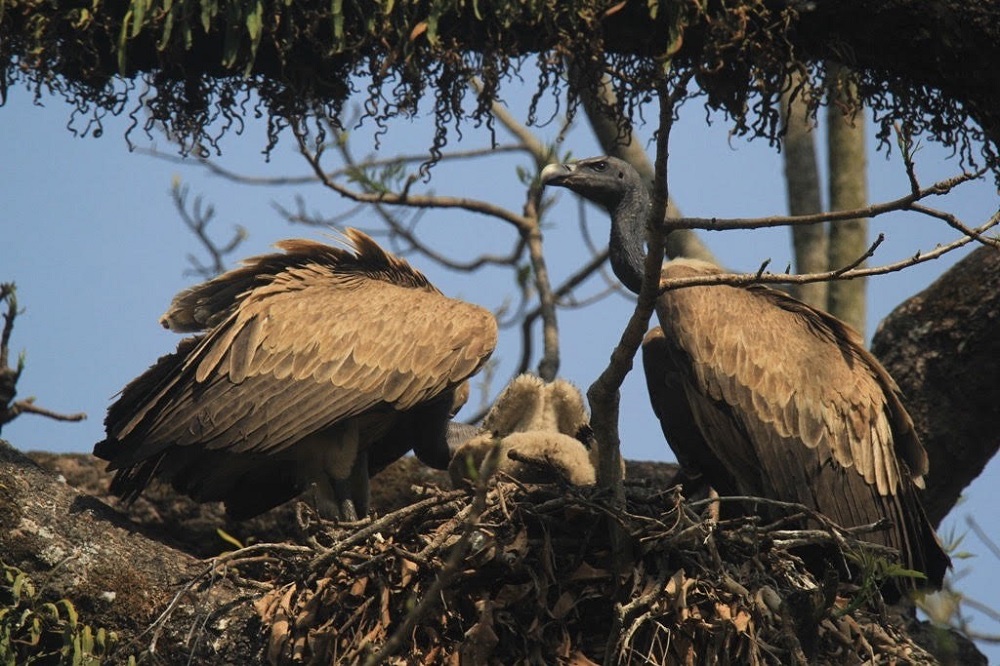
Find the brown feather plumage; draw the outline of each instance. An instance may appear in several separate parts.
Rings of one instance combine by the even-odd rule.
[[[914,568],[924,571],[938,587],[948,564],[917,500],[916,490],[927,470],[927,456],[901,403],[897,386],[849,326],[776,290],[758,286],[746,289],[713,285],[665,291],[657,301],[657,313],[662,329],[644,358],[663,356],[646,369],[652,397],[658,407],[665,431],[682,462],[709,469],[708,479],[721,479],[721,491],[801,502],[845,526],[871,524],[888,517],[895,526],[867,538],[899,550]],[[663,279],[722,272],[710,263],[677,259],[664,265]],[[669,433],[664,410],[676,410],[679,394],[699,435]],[[673,394],[667,394],[665,384],[672,384]]]
[[[401,455],[413,447],[441,463],[443,440],[455,388],[480,367],[495,347],[497,330],[494,318],[485,309],[445,297],[405,261],[385,252],[367,235],[351,228],[344,234],[354,251],[305,240],[286,240],[277,245],[285,252],[248,259],[243,266],[177,295],[161,322],[177,331],[205,331],[202,335],[182,341],[176,353],[164,358],[126,387],[106,418],[108,438],[94,449],[117,470],[115,490],[134,497],[153,473],[168,478],[187,493],[238,503],[221,489],[205,490],[205,484],[240,486],[239,479],[226,478],[225,469],[199,478],[195,450],[229,458],[235,476],[254,476],[257,466],[280,459],[295,467],[299,442],[326,431],[331,437],[355,436],[335,429],[339,424],[354,422],[363,447],[383,445]],[[427,426],[407,421],[409,433],[393,431],[403,413],[423,413]],[[379,441],[390,436],[410,438],[411,446]],[[184,459],[184,464],[170,465],[170,458]]]

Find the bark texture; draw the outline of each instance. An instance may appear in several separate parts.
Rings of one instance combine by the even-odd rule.
[[[155,539],[155,533],[136,524],[92,496],[82,493],[0,440],[0,560],[29,574],[52,599],[68,598],[81,614],[81,621],[116,631],[120,638],[118,656],[142,653],[138,640],[186,584],[206,568],[205,563]],[[184,594],[164,624],[146,636],[145,646],[156,636],[156,663],[202,663],[237,664],[257,662],[261,643],[258,621],[249,602],[255,592],[242,589],[224,577],[207,579]]]
[[[929,454],[930,470],[923,502],[933,524],[938,525],[956,503],[963,489],[980,474],[1000,446],[1000,320],[1000,251],[986,245],[979,248],[944,274],[928,288],[900,305],[882,322],[873,339],[873,351],[901,387],[906,405]]]

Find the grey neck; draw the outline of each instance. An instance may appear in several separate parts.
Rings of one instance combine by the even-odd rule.
[[[639,182],[636,187],[630,189],[617,206],[609,211],[612,219],[609,253],[613,271],[626,288],[635,293],[639,293],[644,270],[646,223],[651,207],[650,196],[643,183]]]

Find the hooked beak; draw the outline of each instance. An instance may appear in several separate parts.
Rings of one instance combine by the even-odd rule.
[[[552,163],[545,166],[540,175],[540,179],[543,186],[550,185],[560,186],[575,170],[575,164]]]

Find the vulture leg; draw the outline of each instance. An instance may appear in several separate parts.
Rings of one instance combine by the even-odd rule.
[[[368,511],[368,455],[359,455],[360,435],[358,424],[354,418],[349,420],[307,438],[317,454],[318,463],[311,468],[309,483],[311,498],[320,516],[329,520],[356,521]]]

